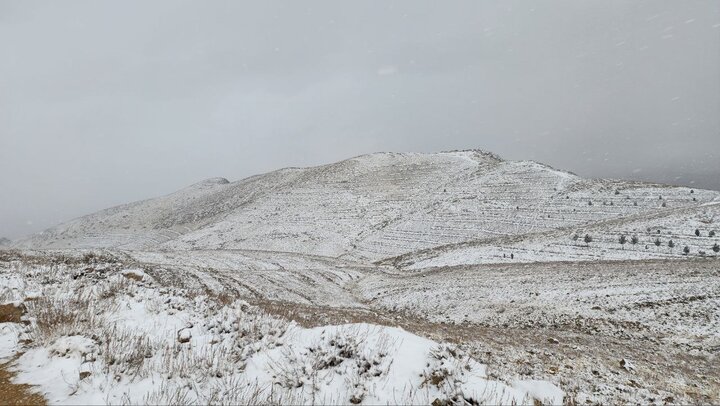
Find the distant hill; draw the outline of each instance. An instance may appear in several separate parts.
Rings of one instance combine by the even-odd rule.
[[[720,192],[631,181],[591,180],[532,161],[507,161],[486,151],[470,150],[428,154],[410,153],[376,153],[312,168],[287,168],[233,182],[219,177],[196,184],[169,195],[115,207],[62,224],[13,244],[22,248],[81,248],[102,247],[135,250],[237,249],[291,252],[343,258],[348,260],[393,262],[399,266],[411,267],[462,263],[578,259],[593,259],[599,257],[658,257],[682,255],[681,247],[668,251],[643,248],[652,234],[647,228],[661,227],[662,242],[674,236],[682,245],[701,224],[705,235],[717,224]],[[643,235],[640,245],[614,243],[621,233]],[[576,234],[590,233],[595,241],[589,244],[571,239]],[[692,249],[700,251],[700,243]]]

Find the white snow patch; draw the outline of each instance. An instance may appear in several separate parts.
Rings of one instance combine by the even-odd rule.
[[[547,381],[537,380],[518,380],[513,383],[513,387],[526,392],[535,399],[539,400],[544,404],[558,405],[563,403],[564,392],[559,388],[553,384]]]
[[[17,323],[0,323],[0,363],[5,361],[16,353],[19,341],[20,327]]]

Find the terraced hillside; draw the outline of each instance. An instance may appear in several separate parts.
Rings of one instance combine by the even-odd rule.
[[[535,233],[475,240],[458,244],[451,244],[410,253],[382,261],[406,269],[476,264],[561,261],[579,261],[698,257],[720,257],[720,202],[711,202],[697,206],[655,211]]]
[[[619,258],[681,256],[685,244],[698,254],[704,245],[691,238],[694,227],[702,225],[705,237],[714,226],[715,202],[720,201],[719,192],[636,182],[589,180],[530,161],[506,161],[490,153],[474,150],[431,154],[382,153],[366,155],[328,165],[303,169],[289,168],[231,183],[222,178],[205,181],[167,196],[112,208],[74,220],[14,244],[15,248],[115,248],[127,250],[258,250],[310,254],[364,262],[379,261],[405,255],[398,263],[411,267],[421,263],[433,266],[468,258],[467,249],[474,251],[469,263],[496,262],[513,259],[522,260],[587,259],[610,255],[620,248]],[[644,249],[651,232],[643,230],[662,226],[661,239],[676,238],[678,245],[674,250]],[[643,241],[632,248],[612,243],[622,233],[642,234]],[[576,233],[593,233],[595,244],[570,239]]]

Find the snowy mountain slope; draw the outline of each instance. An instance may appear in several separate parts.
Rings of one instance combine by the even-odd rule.
[[[290,184],[260,199],[250,207],[230,213],[224,220],[168,243],[164,247],[174,249],[203,248],[234,248],[302,252],[330,256],[339,256],[356,250],[357,245],[376,234],[384,234],[387,227],[410,216],[421,215],[427,204],[446,197],[438,195],[438,189],[454,181],[458,174],[482,168],[488,170],[501,161],[493,156],[474,152],[426,155],[422,154],[375,154],[351,159],[335,164],[304,170],[302,176]]]
[[[405,153],[376,153],[318,167],[285,169],[231,183],[221,178],[202,182],[167,196],[117,207],[75,220],[14,244],[21,248],[80,248],[103,247],[133,250],[153,250],[236,249],[302,253],[360,261],[376,261],[430,248],[484,239],[523,235],[574,227],[589,227],[592,223],[633,216],[660,213],[684,207],[696,207],[719,198],[719,192],[634,182],[589,180],[535,162],[523,161],[505,161],[490,153],[474,150],[431,154]]]
[[[283,180],[291,179],[290,170],[281,170],[258,177],[253,177],[230,184],[225,178],[214,178],[203,181],[166,196],[132,203],[115,207],[73,220],[17,242],[13,246],[23,248],[97,248],[110,247],[132,249],[155,246],[210,223],[230,210],[241,206],[257,198],[259,194],[269,191]]]
[[[561,261],[616,260],[710,256],[720,256],[720,252],[716,251],[720,246],[720,202],[713,202],[699,206],[660,210],[577,226],[566,227],[553,230],[508,237],[492,238],[448,245],[411,253],[382,261],[406,269],[415,269],[474,264]],[[587,235],[591,241],[586,242]]]

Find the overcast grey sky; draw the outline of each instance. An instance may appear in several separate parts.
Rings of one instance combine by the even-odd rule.
[[[411,1],[61,1],[0,1],[0,235],[15,238],[108,206],[168,193],[204,178],[222,176],[234,180],[281,167],[316,165],[374,151],[434,151],[483,147],[510,159],[533,159],[586,176],[650,179],[720,189],[720,2],[715,0]]]

